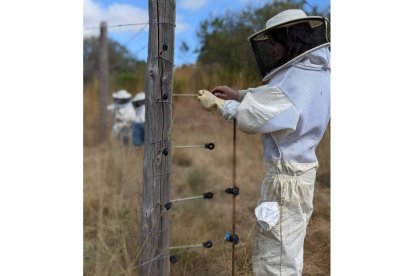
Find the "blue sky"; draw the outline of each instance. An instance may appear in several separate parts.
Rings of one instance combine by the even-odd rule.
[[[194,63],[198,55],[193,51],[200,45],[196,34],[200,21],[207,19],[211,15],[219,15],[223,14],[227,11],[240,11],[248,6],[259,7],[267,3],[271,2],[271,0],[176,0],[175,64],[180,65],[184,63]],[[98,28],[100,21],[107,21],[108,26],[122,24],[148,22],[148,0],[83,0],[83,22],[84,28],[96,28],[83,30],[85,36],[94,36],[98,35]],[[114,28],[109,28],[108,33],[109,37],[126,46],[137,58],[146,60],[147,54],[148,28],[146,25],[133,26]],[[330,4],[330,0],[308,0],[309,6],[318,6],[320,11],[328,11]],[[184,41],[190,46],[190,50],[186,53],[179,51],[179,46]]]

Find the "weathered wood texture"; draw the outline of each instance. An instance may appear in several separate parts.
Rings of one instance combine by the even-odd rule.
[[[144,166],[143,171],[144,179],[141,206],[141,241],[142,251],[140,257],[140,276],[153,275],[161,276],[169,274],[169,228],[168,215],[163,205],[169,201],[170,189],[171,157],[171,148],[170,133],[172,125],[172,92],[175,19],[175,0],[149,0],[149,42],[145,91],[146,97]]]
[[[105,139],[107,135],[107,127],[106,112],[108,93],[108,49],[107,30],[107,26],[106,22],[101,22],[100,28],[99,49],[99,89],[100,93],[99,108],[99,140],[101,141]]]

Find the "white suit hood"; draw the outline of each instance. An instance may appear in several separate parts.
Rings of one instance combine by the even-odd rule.
[[[319,70],[330,70],[330,53],[328,47],[324,47],[308,53],[307,53],[300,62],[297,62],[293,65],[304,69]]]

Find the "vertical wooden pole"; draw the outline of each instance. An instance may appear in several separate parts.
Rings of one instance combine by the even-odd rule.
[[[99,50],[99,92],[100,90],[99,97],[100,97],[99,104],[99,141],[104,141],[107,135],[106,116],[106,112],[108,92],[108,51],[107,28],[107,22],[101,22],[100,27]]]
[[[149,41],[146,80],[145,84],[146,104],[145,125],[144,174],[143,190],[141,204],[141,244],[142,250],[140,258],[140,275],[152,275],[163,276],[169,274],[169,225],[167,213],[163,205],[169,201],[171,164],[171,148],[170,133],[172,125],[172,87],[174,56],[175,0],[149,0]]]

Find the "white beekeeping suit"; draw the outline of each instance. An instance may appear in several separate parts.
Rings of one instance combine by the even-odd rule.
[[[132,122],[135,117],[135,111],[133,106],[131,102],[131,95],[125,90],[121,90],[112,94],[115,103],[107,107],[112,112],[114,116],[114,122],[112,130],[112,135],[117,138],[121,140],[124,144],[129,142],[131,138],[131,128]]]
[[[330,57],[329,44],[326,33],[326,22],[324,18],[313,16],[307,16],[302,10],[288,10],[278,14],[267,21],[266,28],[250,37],[259,68],[267,84],[256,88],[239,91],[238,100],[222,100],[207,91],[199,91],[201,104],[207,109],[217,108],[226,119],[236,118],[239,129],[247,133],[261,133],[264,152],[265,177],[261,185],[259,203],[255,211],[257,219],[253,244],[253,268],[255,275],[301,275],[303,267],[303,246],[306,233],[306,228],[313,210],[313,199],[314,185],[318,163],[315,151],[327,127],[330,117]],[[290,45],[296,45],[288,41],[301,41],[302,37],[293,37],[297,34],[302,34],[304,42],[295,48]],[[289,56],[292,49],[302,49],[298,54]],[[307,41],[311,43],[306,47],[302,47]]]

